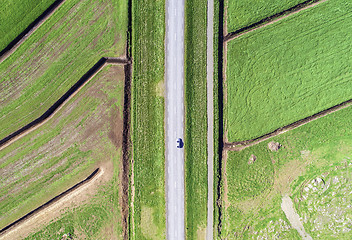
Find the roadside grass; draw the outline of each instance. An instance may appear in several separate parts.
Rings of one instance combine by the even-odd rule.
[[[37,18],[53,3],[56,1],[54,0],[17,0],[4,0],[1,2],[0,21],[0,51],[2,50],[22,32]]]
[[[0,118],[1,124],[0,139],[21,128],[41,115],[77,81],[102,57],[123,56],[125,50],[127,23],[127,1],[123,0],[93,1],[83,0],[67,1],[8,58],[0,64]]]
[[[278,128],[314,114],[352,98],[350,82],[351,74],[348,69],[352,62],[350,51],[351,44],[348,40],[351,35],[352,26],[351,22],[352,4],[339,0],[325,2],[275,23],[228,42],[227,63],[226,69],[227,103],[225,107],[225,113],[227,136],[229,141],[237,141],[246,140],[261,136]]]
[[[164,48],[165,24],[165,1],[132,0],[132,41],[131,45],[132,49],[133,66],[132,93],[132,134],[135,194],[134,199],[134,213],[131,217],[134,225],[130,237],[133,239],[162,239],[166,238],[165,213],[165,154],[164,131],[164,99],[162,86],[164,86],[164,57],[165,53]]]
[[[67,238],[94,239],[122,239],[121,216],[121,207],[119,204],[119,188],[120,182],[118,177],[121,153],[121,148],[120,148],[116,157],[113,159],[114,163],[114,174],[113,179],[101,186],[95,195],[90,196],[89,201],[84,202],[84,204],[63,210],[61,216],[53,220],[46,226],[33,233],[24,239],[65,239],[64,236],[66,233]]]
[[[49,120],[37,129],[24,136],[0,151],[0,169],[2,177],[0,181],[0,229],[31,211],[85,178],[98,166],[104,162],[112,161],[120,155],[116,149],[120,149],[122,142],[122,134],[123,90],[124,72],[122,66],[107,66],[90,81]]]
[[[224,206],[223,211],[223,218],[222,237],[229,237],[227,239],[261,237],[272,239],[278,236],[290,239],[300,239],[298,233],[292,229],[281,208],[281,200],[283,195],[289,195],[294,200],[295,206],[303,220],[305,230],[314,238],[327,238],[333,234],[339,239],[351,237],[351,233],[347,233],[341,229],[350,229],[350,221],[340,216],[351,216],[352,212],[347,206],[348,199],[347,194],[352,190],[352,186],[346,182],[352,177],[347,168],[351,164],[352,124],[351,118],[352,108],[348,107],[273,138],[239,152],[228,152],[228,157],[226,163],[226,170],[223,175],[227,180],[227,192],[223,193],[222,200]],[[331,182],[330,190],[324,192],[310,187],[309,191],[303,190],[310,184],[314,186],[311,181],[318,177],[325,179],[326,183]],[[268,149],[268,144],[271,141],[279,142],[282,146],[277,152],[273,152]],[[334,187],[332,183],[335,176],[339,176],[340,186]],[[319,223],[324,224],[325,219],[329,219],[329,226],[319,230]],[[252,164],[248,164],[248,160],[253,153],[258,159]],[[306,194],[306,200],[301,196]],[[326,188],[330,187],[325,183]]]
[[[186,234],[186,239],[197,239],[197,232],[201,231],[205,231],[207,224],[207,137],[207,59],[206,55],[207,51],[207,1],[203,0],[192,0],[185,3],[185,100],[185,123],[186,127],[185,134],[185,184],[186,188],[185,192]]]
[[[294,6],[305,1],[306,0],[277,0],[265,1],[251,0],[239,1],[225,0],[226,7],[227,19],[227,31],[232,32],[257,22],[265,18],[281,12]]]

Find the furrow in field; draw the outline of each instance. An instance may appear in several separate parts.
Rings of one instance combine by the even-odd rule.
[[[22,32],[12,41],[0,52],[0,63],[1,63],[15,51],[24,41],[34,33],[36,29],[38,29],[55,11],[66,1],[64,0],[57,0],[48,8],[35,20]]]
[[[130,64],[131,61],[129,59],[119,58],[113,58],[111,57],[107,58],[103,57],[76,82],[67,92],[39,117],[6,137],[0,140],[0,150],[4,148],[10,144],[14,141],[22,137],[37,128],[43,124],[53,116],[61,107],[81,89],[82,89],[85,85],[90,80],[107,64],[121,64],[125,65]]]
[[[243,141],[232,142],[224,144],[224,148],[225,150],[236,151],[240,151],[244,149],[252,146],[264,141],[281,134],[291,130],[299,127],[310,122],[318,119],[327,115],[348,107],[352,106],[352,99],[351,99],[322,111],[310,116],[297,121],[288,125],[279,128],[269,133],[264,135],[257,138],[252,139]]]
[[[286,10],[285,10],[281,12],[265,18],[257,22],[250,25],[237,30],[233,32],[229,33],[224,37],[224,41],[226,42],[235,39],[244,35],[248,33],[267,26],[279,21],[292,15],[315,6],[323,2],[328,1],[326,0],[308,0],[306,1]]]
[[[18,226],[22,223],[28,220],[33,217],[41,211],[53,205],[62,199],[66,196],[72,193],[90,182],[95,178],[100,176],[104,173],[98,168],[97,168],[86,178],[60,194],[56,196],[40,206],[30,212],[17,220],[8,225],[0,230],[0,237],[4,236],[5,234],[9,232],[14,228]]]

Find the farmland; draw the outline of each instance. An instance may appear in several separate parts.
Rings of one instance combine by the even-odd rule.
[[[255,0],[235,1],[227,0],[226,3],[227,32],[232,32],[242,28],[248,26],[265,18],[290,8],[304,1],[305,0],[281,0],[261,1]]]
[[[111,190],[107,196],[114,197],[111,202],[106,202],[119,214],[119,200],[114,194],[120,190],[119,176],[121,165],[122,125],[124,77],[123,66],[108,66],[103,69],[61,108],[52,118],[36,129],[11,144],[0,152],[2,178],[0,188],[1,199],[0,206],[1,215],[0,224],[1,228],[17,219],[75,184],[88,176],[95,168],[100,167],[104,173],[101,183],[106,187],[99,187],[100,191],[106,191]],[[121,230],[121,218],[115,227]],[[106,223],[106,215],[99,224]],[[91,193],[96,194],[96,190]]]
[[[339,111],[298,128],[246,149],[240,152],[228,152],[228,157],[224,165],[226,176],[225,192],[223,200],[223,236],[229,236],[229,240],[235,236],[248,238],[255,235],[271,238],[278,234],[290,239],[299,238],[296,232],[292,228],[280,208],[282,195],[291,195],[299,214],[303,218],[305,230],[314,238],[325,239],[334,234],[338,239],[345,237],[350,228],[350,221],[346,217],[352,214],[351,209],[341,207],[347,204],[348,200],[347,192],[351,191],[350,185],[346,184],[351,177],[349,171],[351,160],[351,142],[350,136],[352,132],[350,116],[352,112],[351,107]],[[271,141],[279,142],[282,146],[277,152],[273,152],[268,149],[268,144]],[[252,164],[247,163],[252,154],[256,156],[256,161]],[[333,221],[328,228],[320,224],[326,224],[327,218]],[[317,178],[323,179],[325,183],[313,184]]]
[[[12,41],[24,30],[38,17],[53,3],[56,1],[54,0],[47,0],[43,1],[35,0],[24,0],[19,1],[7,0],[3,0],[1,3],[0,24],[0,51],[2,50]]]
[[[76,0],[66,2],[10,56],[0,64],[0,118],[1,122],[0,139],[1,139],[37,118],[68,90],[86,72],[102,57],[123,56],[125,49],[127,22],[127,1],[115,0],[101,2],[99,1]]]
[[[351,137],[352,130],[350,116],[352,109],[350,106],[324,116],[299,127],[243,149],[234,151],[223,150],[221,167],[221,177],[218,186],[220,219],[217,223],[220,237],[228,239],[301,239],[304,231],[314,239],[349,239],[351,235],[350,191]],[[349,65],[351,65],[349,36],[352,26],[349,22],[352,4],[338,0],[336,1],[325,1],[255,30],[233,38],[225,43],[224,54],[224,139],[229,142],[248,140],[262,136],[275,130],[351,99],[351,94]],[[233,31],[288,8],[298,3],[293,1],[280,1],[281,5],[261,6],[262,13],[257,14],[260,19],[255,19],[246,13],[239,14],[241,6],[234,2],[228,1],[225,6],[227,17],[227,27]],[[303,226],[303,231],[292,222],[292,215],[287,209],[287,199],[293,202],[293,210],[298,213],[298,220]],[[248,3],[243,3],[244,9],[254,9],[265,3]],[[236,21],[244,26],[232,28]]]
[[[132,92],[132,130],[133,158],[133,176],[134,174],[131,196],[131,234],[130,239],[164,239],[166,234],[165,217],[165,155],[164,132],[164,57],[165,15],[165,3],[162,1],[132,0],[132,57],[134,62],[133,67]]]
[[[207,2],[202,0],[197,0],[193,1],[187,1],[185,5],[185,64],[185,94],[186,104],[185,111],[186,115],[185,148],[185,169],[186,189],[185,194],[186,208],[186,236],[190,239],[198,239],[205,235],[206,230],[207,208],[207,121],[206,70],[206,30]]]
[[[347,100],[351,99],[350,74],[347,67],[352,63],[349,54],[350,43],[347,39],[351,32],[352,26],[348,20],[351,16],[351,4],[340,1],[326,1],[314,7],[290,16],[271,25],[249,33],[228,42],[226,74],[226,100],[225,113],[227,136],[229,141],[240,141],[255,138],[298,120],[309,116]],[[328,30],[330,34],[325,34]]]

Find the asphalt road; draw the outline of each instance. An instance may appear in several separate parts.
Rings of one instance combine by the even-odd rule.
[[[214,127],[213,99],[213,76],[214,72],[213,53],[214,52],[213,45],[213,39],[214,35],[213,31],[214,5],[214,0],[208,0],[207,15],[207,119],[208,125],[207,142],[208,158],[207,162],[208,168],[208,192],[207,215],[207,233],[206,240],[213,240],[213,214],[214,208],[213,203],[214,199],[213,190],[214,183],[213,174],[214,145],[214,139],[213,135]]]
[[[167,239],[172,240],[176,240],[185,239],[184,208],[184,149],[179,149],[176,142],[178,138],[184,139],[184,0],[167,0],[166,5],[166,117],[165,121],[166,127],[166,199]]]

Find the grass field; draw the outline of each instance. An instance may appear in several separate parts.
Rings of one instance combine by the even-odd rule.
[[[279,13],[284,10],[288,9],[304,1],[305,0],[273,0],[269,1],[261,0],[252,0],[238,1],[226,0],[227,26],[227,31],[232,32],[252,24],[272,15]]]
[[[185,184],[186,188],[185,192],[186,210],[186,239],[204,239],[206,233],[207,215],[207,94],[206,63],[207,13],[207,1],[201,0],[193,0],[185,2],[185,97],[186,101],[185,111],[186,115],[185,148],[185,156],[186,160],[185,165]]]
[[[225,108],[225,113],[227,136],[229,141],[245,140],[255,138],[278,128],[328,108],[352,98],[350,80],[352,76],[348,69],[352,62],[349,50],[351,46],[349,39],[351,35],[352,25],[349,20],[351,16],[352,4],[338,0],[325,2],[275,23],[230,41],[228,45],[226,74],[227,100]]]
[[[0,23],[0,51],[2,50],[23,31],[38,17],[53,3],[56,1],[54,0],[43,0],[45,1],[37,0],[15,0],[17,1],[9,0],[4,0],[1,2]]]
[[[164,121],[164,47],[165,25],[165,3],[162,1],[132,0],[132,53],[133,63],[132,98],[132,135],[134,170],[134,182],[135,188],[132,217],[132,232],[130,237],[133,239],[162,239],[166,238],[165,217],[165,165]]]
[[[124,72],[122,66],[107,66],[99,73],[71,99],[48,121],[41,126],[0,151],[0,167],[2,175],[0,182],[0,228],[19,218],[88,176],[95,168],[110,162],[116,167],[120,165],[123,122],[122,123]],[[105,175],[108,179],[110,169],[105,169]],[[119,169],[115,169],[116,174]]]
[[[299,235],[290,225],[281,208],[281,197],[287,194],[294,200],[295,207],[302,218],[305,229],[314,239],[351,239],[351,220],[347,217],[352,215],[352,211],[349,207],[350,199],[348,193],[352,190],[352,186],[349,182],[352,176],[349,169],[351,164],[352,122],[350,116],[352,112],[352,108],[349,107],[286,133],[239,152],[228,152],[228,157],[224,168],[226,168],[225,194],[223,196],[223,220],[222,237],[228,237],[228,239],[241,238],[249,239],[262,237],[270,239],[280,236],[286,239],[300,239]],[[276,152],[269,151],[267,145],[270,141],[277,141],[283,146]],[[258,159],[252,164],[248,164],[249,158],[253,153]],[[313,182],[318,177],[325,181],[319,185]]]
[[[90,1],[85,0],[67,1],[6,60],[0,64],[0,118],[1,124],[0,139],[17,130],[41,115],[88,70],[102,57],[123,56],[125,49],[127,22],[127,1],[123,0]]]

